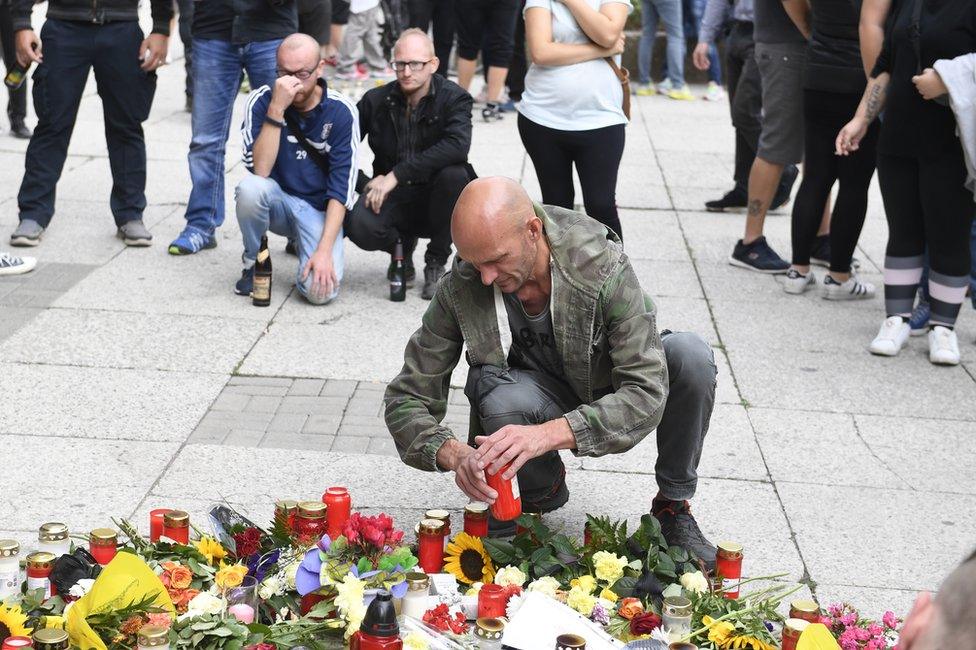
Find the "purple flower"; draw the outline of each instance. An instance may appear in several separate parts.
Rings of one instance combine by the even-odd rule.
[[[296,574],[296,587],[299,594],[303,596],[315,591],[321,587],[321,578],[320,574],[324,555],[331,545],[331,540],[326,534],[316,546],[310,549],[305,555]]]
[[[608,625],[610,621],[609,613],[604,606],[598,603],[594,607],[590,616],[591,620],[602,625]]]
[[[247,560],[248,574],[254,577],[260,583],[264,578],[269,568],[276,564],[280,556],[280,551],[277,549],[266,554],[262,555],[254,554]]]

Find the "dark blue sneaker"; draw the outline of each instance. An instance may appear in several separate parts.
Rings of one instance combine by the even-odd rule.
[[[170,245],[168,249],[169,254],[174,255],[191,255],[205,249],[212,249],[216,247],[217,243],[213,231],[208,231],[191,226],[187,226],[175,240]]]
[[[509,99],[505,102],[499,104],[498,108],[500,112],[505,113],[514,113],[517,109],[516,103],[513,99]]]
[[[791,266],[777,254],[768,244],[765,237],[761,236],[746,246],[740,238],[736,244],[732,254],[729,258],[729,264],[761,273],[772,274],[784,274]]]
[[[928,333],[928,324],[930,319],[931,311],[930,305],[927,301],[920,299],[913,310],[909,320],[910,332],[910,336],[920,336]]]
[[[236,283],[234,291],[237,295],[246,296],[244,297],[250,296],[253,290],[254,278],[254,267],[252,266],[243,270],[241,277]]]

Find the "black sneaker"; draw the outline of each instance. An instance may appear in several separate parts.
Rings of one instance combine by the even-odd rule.
[[[745,208],[747,204],[748,198],[747,191],[737,186],[725,194],[722,198],[705,202],[706,210],[710,212],[724,212],[724,210]]]
[[[294,256],[298,256],[297,246],[295,240],[291,238],[288,238],[284,249],[286,254]]]
[[[14,137],[20,139],[30,139],[33,134],[32,130],[26,126],[24,118],[11,120],[10,134]]]
[[[704,536],[691,512],[689,504],[685,502],[670,502],[669,506],[655,510],[652,514],[657,518],[661,526],[662,534],[669,545],[681,547],[698,557],[703,563],[709,574],[715,570],[716,547]]]
[[[792,189],[799,175],[799,169],[794,165],[790,165],[784,169],[779,186],[770,206],[770,210],[776,210],[790,201]]]
[[[438,283],[440,279],[445,273],[445,266],[437,264],[426,264],[424,271],[424,283],[421,296],[424,300],[431,300],[434,296],[436,292]]]
[[[413,283],[416,278],[416,272],[412,261],[408,257],[405,261],[405,281],[409,284]],[[391,260],[388,268],[387,277],[387,281],[392,281],[395,267],[395,261],[393,260],[391,254]]]
[[[746,246],[741,239],[737,242],[729,261],[731,265],[766,274],[784,274],[791,266],[777,254],[768,244],[765,237],[762,236]]]
[[[234,290],[235,294],[246,297],[250,296],[253,290],[254,276],[254,267],[252,266],[243,270],[241,277],[236,283]]]
[[[499,121],[503,119],[503,116],[500,111],[497,103],[487,103],[485,107],[481,110],[482,117],[485,122]]]

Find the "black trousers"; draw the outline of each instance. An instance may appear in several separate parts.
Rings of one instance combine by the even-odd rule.
[[[609,227],[622,238],[621,226],[616,205],[615,193],[618,171],[625,144],[625,125],[621,124],[592,130],[570,131],[554,129],[540,125],[519,114],[518,127],[522,142],[534,165],[541,189],[543,203],[573,209],[575,202],[575,190],[573,180],[573,165],[579,175],[585,210],[588,215]]]
[[[176,0],[179,15],[178,18],[178,26],[179,34],[184,50],[185,86],[185,95],[192,98],[192,82],[193,78],[192,65],[192,35],[193,5],[194,0]]]
[[[385,200],[378,215],[365,205],[365,196],[361,195],[355,206],[346,216],[343,225],[345,235],[357,246],[365,250],[381,250],[392,254],[398,239],[408,241],[421,237],[430,239],[425,256],[425,264],[445,266],[451,253],[451,218],[454,206],[460,194],[472,177],[468,165],[452,165],[441,170],[427,184],[396,187]]]
[[[735,158],[734,179],[738,188],[747,189],[750,171],[758,149],[758,143],[761,131],[762,93],[761,79],[754,54],[753,23],[735,21],[726,43],[726,71],[732,123],[735,129]]]
[[[408,6],[409,16],[409,27],[418,28],[426,32],[432,28],[435,53],[439,60],[438,73],[447,78],[450,58],[454,43],[456,19],[455,14],[454,0],[409,0]]]
[[[507,68],[511,62],[513,53],[515,23],[519,8],[519,0],[456,0],[456,8],[458,43],[458,57],[468,60],[476,60],[480,49],[482,56],[482,60],[485,66]]]
[[[101,25],[48,18],[40,31],[44,45],[44,59],[33,75],[33,98],[38,123],[26,152],[24,176],[18,196],[20,219],[31,219],[46,227],[54,214],[56,186],[64,165],[81,98],[90,70],[94,69],[98,92],[104,107],[106,141],[113,180],[110,205],[117,226],[141,218],[145,208],[146,152],[142,123],[148,116],[156,86],[156,73],[145,73],[139,66],[138,51],[144,35],[136,21],[114,22]]]
[[[835,141],[838,133],[854,114],[861,99],[861,93],[851,94],[806,90],[804,95],[805,143],[803,178],[795,198],[792,213],[792,229],[793,263],[800,266],[809,265],[811,250],[822,219],[824,205],[835,181],[839,181],[839,189],[832,213],[830,235],[831,255],[830,270],[839,273],[849,273],[853,254],[862,230],[867,207],[869,186],[875,167],[879,126],[877,121],[873,122],[857,151],[848,156],[835,156]]]
[[[8,71],[16,64],[15,38],[13,28],[9,2],[1,2],[0,7],[0,45],[2,45],[2,56],[5,66]],[[24,120],[26,116],[27,104],[27,85],[26,81],[20,88],[13,90],[8,89],[9,97],[7,108],[7,114],[11,123]]]
[[[506,79],[506,85],[508,89],[509,98],[516,102],[520,100],[525,88],[525,79],[528,69],[528,63],[526,53],[526,45],[524,16],[525,0],[521,0],[515,26],[513,54]]]

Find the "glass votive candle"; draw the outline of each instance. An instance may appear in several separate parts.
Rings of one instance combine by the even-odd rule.
[[[692,614],[692,603],[688,598],[680,596],[671,596],[664,599],[662,610],[662,623],[664,630],[672,641],[676,641],[691,634]]]
[[[138,631],[137,642],[137,650],[169,650],[169,633],[168,629],[160,626],[149,625],[145,625]]]
[[[51,553],[58,557],[70,553],[70,543],[68,528],[66,524],[58,522],[49,522],[40,526],[38,536],[38,543],[37,550]]]
[[[258,581],[252,576],[245,576],[240,586],[227,589],[225,596],[227,604],[227,614],[233,616],[241,623],[247,625],[256,622],[258,613]]]
[[[160,537],[163,533],[164,523],[164,516],[172,510],[168,508],[158,508],[150,511],[150,542],[154,543],[158,542]]]

